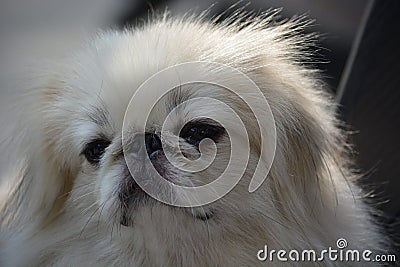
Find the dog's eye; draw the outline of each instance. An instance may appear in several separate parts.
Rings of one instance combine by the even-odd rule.
[[[83,151],[83,153],[87,160],[92,164],[97,164],[100,160],[104,153],[106,148],[109,146],[110,142],[106,140],[99,139],[89,142]]]
[[[184,139],[190,144],[197,146],[198,146],[201,141],[206,138],[209,138],[215,141],[217,140],[217,138],[221,136],[225,129],[221,126],[202,122],[188,122],[182,129],[180,133],[180,137]]]

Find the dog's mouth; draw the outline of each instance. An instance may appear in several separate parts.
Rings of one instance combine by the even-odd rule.
[[[117,195],[119,204],[119,223],[124,226],[132,226],[133,224],[134,218],[141,208],[147,208],[151,209],[154,205],[162,206],[168,209],[168,212],[183,212],[197,220],[206,221],[214,217],[215,211],[209,208],[184,208],[171,206],[155,199],[144,191],[133,178],[128,167],[125,167],[122,178],[119,185],[119,190]],[[152,161],[153,165],[159,174],[166,179],[167,179],[165,170],[162,165],[157,162]]]
[[[139,206],[149,205],[149,203],[155,200],[149,196],[134,180],[130,175],[126,175],[122,181],[119,187],[120,189],[118,193],[119,206],[120,212],[120,224],[126,226],[131,225],[131,214],[137,210]]]
[[[207,221],[214,217],[215,211],[211,209],[199,208],[195,209],[174,207],[163,203],[156,200],[150,196],[130,177],[130,180],[128,177],[120,186],[120,190],[118,194],[119,206],[120,211],[119,216],[120,216],[119,221],[120,224],[127,227],[132,227],[134,223],[134,214],[138,212],[139,208],[146,208],[146,207],[151,209],[153,205],[159,205],[164,206],[169,209],[170,212],[180,211],[184,211],[187,215],[197,220]]]
[[[134,223],[134,214],[138,211],[140,207],[145,208],[152,208],[152,204],[153,205],[157,203],[161,206],[165,206],[172,213],[176,211],[182,211],[194,219],[202,221],[207,221],[213,218],[215,214],[215,211],[211,209],[196,209],[184,208],[172,207],[166,204],[157,201],[147,194],[142,190],[140,188],[136,195],[128,198],[120,199],[120,213],[119,223],[124,226],[128,227],[132,227]]]

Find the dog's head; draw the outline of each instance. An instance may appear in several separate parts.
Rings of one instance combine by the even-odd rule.
[[[336,200],[323,189],[332,187],[333,180],[325,179],[333,156],[342,153],[335,145],[339,136],[327,97],[321,92],[313,71],[304,67],[301,46],[307,44],[307,37],[299,33],[304,24],[296,20],[273,26],[270,18],[249,19],[245,28],[235,21],[219,26],[193,19],[179,20],[162,20],[139,29],[103,33],[80,51],[57,64],[40,90],[38,123],[40,143],[34,170],[46,175],[48,183],[36,191],[44,190],[47,200],[47,212],[56,218],[63,212],[81,220],[87,229],[93,224],[118,225],[125,234],[122,239],[129,239],[130,233],[136,233],[135,239],[153,237],[161,243],[178,238],[183,244],[219,246],[219,241],[211,242],[209,233],[228,244],[237,242],[254,247],[262,245],[268,240],[277,244],[294,237],[304,241],[307,227],[312,227],[319,216],[309,216],[310,208],[316,214],[323,208],[318,200],[327,193],[326,201]],[[147,108],[145,99],[128,104],[141,85],[159,71],[186,62],[214,62],[237,70],[250,78],[260,90],[267,103],[258,101],[252,107],[242,96],[258,98],[250,89],[225,73],[215,77],[236,87],[236,93],[216,84],[195,83],[178,85],[156,100],[144,124],[140,119]],[[153,177],[158,175],[170,183],[188,187],[208,184],[221,175],[231,161],[230,174],[243,176],[233,190],[216,201],[200,207],[175,207],[154,199],[138,185],[137,178],[167,199],[186,198],[163,186]],[[271,161],[272,165],[264,184],[252,194],[248,190],[248,186],[259,163],[268,171]],[[213,161],[200,171],[183,170],[208,151],[215,151]],[[261,155],[262,141],[276,135],[275,154]],[[234,144],[243,153],[249,152],[248,164],[231,151]],[[246,130],[246,135],[234,129],[242,127],[230,116],[232,112],[236,113]],[[269,112],[274,116],[260,123],[255,114]],[[142,96],[151,95],[160,88],[149,87],[141,91]],[[167,121],[167,129],[163,132],[163,125]],[[128,108],[131,113],[123,119]]]

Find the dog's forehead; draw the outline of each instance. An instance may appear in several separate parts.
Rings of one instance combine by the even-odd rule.
[[[203,98],[221,98],[221,89],[214,86],[206,85],[186,85],[171,89],[167,88],[164,94],[159,97],[156,102],[149,104],[145,101],[141,101],[140,97],[134,101],[130,101],[132,97],[137,97],[134,90],[127,90],[119,96],[112,92],[116,90],[105,88],[101,94],[102,102],[102,107],[98,109],[99,115],[92,114],[100,124],[106,125],[105,119],[108,118],[117,130],[122,128],[127,123],[135,127],[136,118],[146,116],[146,126],[152,128],[161,128],[167,117],[176,124],[183,124],[191,120],[191,118],[202,117],[212,117],[213,113],[218,112],[218,106],[213,105]],[[127,110],[133,110],[127,115]]]
[[[86,87],[90,95],[97,95],[100,100],[93,104],[97,106],[99,113],[97,118],[94,111],[90,115],[93,120],[105,125],[104,118],[111,120],[108,124],[113,126],[116,130],[122,129],[124,116],[131,99],[145,81],[164,69],[184,62],[201,60],[201,56],[194,50],[183,49],[177,50],[176,46],[181,45],[175,38],[166,38],[166,42],[160,42],[161,36],[146,35],[141,37],[133,34],[118,36],[110,36],[107,40],[99,39],[93,48],[97,51],[82,55],[80,62],[88,61],[86,68],[82,70],[83,82],[75,86]],[[181,116],[189,114],[214,112],[216,107],[207,109],[207,103],[191,108],[194,104],[179,105],[191,97],[213,97],[214,92],[219,98],[221,95],[218,89],[198,86],[189,86],[180,90],[176,89],[169,92],[156,103],[147,124],[162,124],[164,119],[175,107],[180,106],[172,115]],[[139,105],[132,108],[140,114],[148,107],[142,107],[139,99]],[[164,88],[166,93],[170,88]],[[81,66],[85,66],[83,62]],[[85,101],[93,101],[89,99]]]

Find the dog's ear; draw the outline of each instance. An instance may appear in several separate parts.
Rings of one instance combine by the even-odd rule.
[[[1,118],[7,120],[7,132],[2,138],[1,150],[3,155],[8,155],[7,165],[10,166],[7,176],[7,192],[2,198],[0,204],[0,222],[4,229],[17,229],[21,227],[37,227],[36,223],[47,223],[62,210],[63,203],[71,188],[73,175],[67,166],[58,161],[58,157],[54,153],[53,145],[51,136],[56,134],[46,122],[46,112],[52,112],[46,109],[61,90],[62,86],[55,75],[48,76],[51,78],[32,79],[26,87],[11,97],[10,101],[13,105],[8,105],[8,118]]]
[[[317,36],[306,34],[304,30],[312,22],[302,17],[294,18],[286,21],[274,22],[276,13],[272,12],[261,22],[250,18],[246,30],[233,22],[231,28],[235,34],[235,49],[224,50],[228,58],[241,58],[236,66],[254,80],[265,96],[269,104],[275,120],[277,137],[277,147],[274,161],[271,168],[270,175],[276,182],[278,187],[283,187],[279,191],[287,194],[289,190],[299,195],[308,195],[303,190],[314,190],[309,187],[317,187],[326,182],[333,186],[332,181],[328,181],[330,176],[329,171],[337,171],[341,164],[345,164],[345,144],[335,118],[335,107],[331,98],[327,92],[327,86],[320,81],[318,73],[309,62],[314,62],[313,53]]]
[[[311,22],[301,17],[278,23],[270,21],[276,14],[272,13],[270,18],[260,24],[256,21],[251,21],[250,25],[256,30],[240,31],[237,38],[238,46],[243,45],[243,49],[234,51],[238,57],[246,59],[239,64],[241,70],[252,78],[264,94],[268,101],[275,120],[277,140],[277,148],[270,174],[276,184],[278,194],[295,194],[304,199],[310,191],[317,192],[322,185],[334,187],[330,172],[340,173],[343,165],[347,164],[346,147],[343,135],[339,129],[335,113],[335,106],[325,84],[321,82],[318,73],[309,62],[314,62],[313,53],[315,46],[316,36],[305,34],[304,30]],[[247,36],[241,40],[241,35]]]
[[[343,170],[348,170],[345,139],[338,125],[335,114],[335,106],[329,95],[315,77],[309,77],[299,70],[296,82],[284,84],[280,90],[283,105],[271,104],[275,119],[277,132],[277,148],[273,167],[271,169],[271,176],[274,183],[274,189],[277,199],[286,205],[284,211],[296,216],[303,213],[309,215],[311,206],[318,210],[318,204],[322,208],[325,203],[321,203],[322,199],[328,201],[337,202],[336,189],[338,177],[346,178]],[[303,218],[296,218],[296,221],[306,222],[310,215]],[[303,209],[303,211],[294,212],[299,209]],[[321,198],[321,194],[326,195]],[[291,197],[287,198],[288,193]]]

